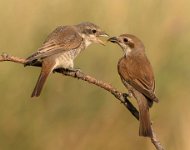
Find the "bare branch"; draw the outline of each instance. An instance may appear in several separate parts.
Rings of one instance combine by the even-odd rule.
[[[139,117],[139,113],[138,111],[133,105],[127,98],[127,94],[126,93],[122,93],[120,92],[109,84],[99,80],[95,79],[95,78],[85,74],[79,71],[73,72],[75,71],[67,71],[64,69],[56,69],[55,72],[61,73],[67,76],[69,76],[83,80],[96,85],[106,90],[114,95],[117,99],[121,101],[133,115],[138,121]],[[0,57],[0,62],[3,61],[9,61],[17,63],[24,64],[26,59],[22,58],[11,56],[5,53],[3,53]],[[34,66],[39,67],[41,66],[40,61],[39,63],[35,63]]]
[[[151,141],[154,145],[157,150],[164,150],[164,149],[157,137],[154,131],[152,125],[151,127],[153,135],[151,138]]]
[[[24,64],[25,63],[25,59],[23,58],[16,57],[12,56],[10,56],[6,53],[3,53],[0,57],[0,62],[3,61],[9,61],[17,63]]]
[[[130,112],[138,121],[139,119],[139,113],[137,109],[135,107],[128,99],[128,95],[127,93],[123,93],[119,91],[110,84],[104,82],[93,77],[83,73],[84,72],[78,71],[70,71],[63,69],[59,68],[61,69],[56,69],[55,72],[64,74],[66,76],[71,76],[71,77],[83,80],[100,87],[109,92],[117,98]],[[16,56],[11,56],[5,53],[3,53],[0,57],[0,62],[5,61],[9,61],[22,64],[26,63],[24,58],[14,57]],[[151,139],[151,141],[154,145],[157,150],[164,150],[164,149],[156,136],[156,135],[152,127],[153,136]],[[38,63],[33,64],[33,66],[38,67],[42,66],[40,62],[36,62]]]

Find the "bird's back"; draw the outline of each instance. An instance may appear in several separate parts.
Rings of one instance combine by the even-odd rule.
[[[76,49],[81,45],[83,39],[82,38],[78,33],[76,27],[74,26],[59,26],[51,33],[49,35],[43,44],[38,50],[38,51],[34,53],[25,60],[27,60],[26,65],[29,64],[34,61],[48,57],[52,55],[53,55]]]
[[[154,93],[155,89],[155,83],[153,71],[152,67],[145,54],[143,57],[139,55],[140,56],[136,55],[134,59],[134,57],[129,55],[130,56],[125,56],[120,59],[118,63],[118,72],[121,78],[129,84],[138,91],[140,92],[148,98],[152,100],[153,101],[158,101]]]

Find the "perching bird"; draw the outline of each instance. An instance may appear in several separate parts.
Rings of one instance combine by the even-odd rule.
[[[101,30],[98,26],[92,23],[88,22],[84,22],[77,25],[67,26],[60,26],[55,29],[47,38],[43,44],[41,48],[39,48],[37,52],[36,52],[26,59],[26,61],[25,66],[34,64],[35,62],[40,61],[42,62],[42,67],[41,72],[35,87],[31,96],[32,97],[36,96],[36,97],[40,95],[41,91],[46,80],[49,74],[55,69],[59,68],[63,68],[71,70],[74,69],[74,60],[79,53],[83,50],[87,48],[90,44],[94,43],[98,43],[104,45],[103,41],[100,40],[99,37],[104,36],[108,36],[105,32]]]
[[[137,101],[139,109],[139,118],[140,124],[139,131],[139,135],[142,136],[152,137],[152,132],[150,118],[149,113],[149,109],[153,104],[153,102],[157,102],[159,101],[157,97],[155,95],[155,81],[152,67],[145,53],[145,48],[143,44],[140,39],[139,40],[136,36],[129,34],[122,34],[122,35],[108,39],[108,41],[115,43],[117,43],[122,49],[124,53],[124,56],[119,60],[118,65],[118,72],[124,85],[125,85],[128,90],[128,91]]]

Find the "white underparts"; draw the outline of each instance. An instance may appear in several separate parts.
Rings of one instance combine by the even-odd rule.
[[[75,49],[73,50],[67,51],[61,54],[57,57],[55,61],[56,61],[55,68],[73,68],[74,66],[74,60],[79,53],[80,53],[81,49],[77,49],[76,51]]]

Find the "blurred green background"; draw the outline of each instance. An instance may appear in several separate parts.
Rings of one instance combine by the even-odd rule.
[[[13,55],[21,57],[26,57],[39,48],[46,37],[51,31],[59,25],[68,25],[77,24],[84,21],[90,21],[98,25],[111,35],[118,35],[124,33],[131,33],[136,35],[141,38],[146,47],[146,52],[153,66],[156,80],[156,92],[160,100],[160,104],[155,104],[151,111],[151,118],[154,124],[154,128],[161,142],[167,150],[190,150],[190,108],[190,96],[189,92],[190,88],[190,83],[189,79],[190,75],[190,28],[190,1],[186,0],[177,1],[169,0],[164,1],[158,0],[143,0],[139,1],[129,0],[98,0],[94,1],[84,0],[79,1],[73,0],[34,0],[30,1],[16,0],[0,0],[0,52],[6,52]],[[53,150],[121,150],[127,149],[134,150],[152,150],[154,148],[149,139],[143,138],[138,136],[138,123],[130,113],[109,93],[93,85],[68,77],[64,77],[60,74],[52,74],[47,81],[40,97],[31,99],[30,96],[40,72],[40,68],[30,67],[25,68],[21,65],[8,62],[0,62],[0,150]],[[82,71],[110,83],[115,87],[124,92],[127,90],[121,83],[117,70],[117,61],[122,56],[122,52],[118,46],[108,43],[106,47],[93,44],[75,60],[75,67],[81,68]]]

